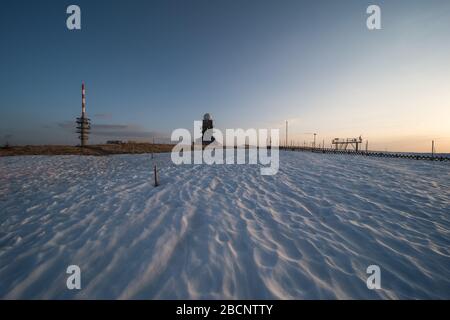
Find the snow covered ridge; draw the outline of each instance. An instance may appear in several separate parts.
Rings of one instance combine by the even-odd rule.
[[[266,299],[450,299],[450,172],[448,164],[397,159],[382,159],[281,151],[279,173],[273,176],[259,175],[260,165],[173,165],[169,154],[141,155],[120,155],[104,157],[76,156],[36,156],[0,158],[0,298],[63,299],[163,299]],[[81,270],[81,290],[67,290],[66,267],[77,264]],[[381,272],[381,290],[368,290],[366,269],[371,265],[379,265]],[[152,169],[155,163],[160,169],[160,187],[152,187]]]
[[[214,143],[212,143],[202,150],[202,146],[191,148],[191,146],[181,145],[175,146],[171,154],[171,160],[176,165],[189,165],[193,164],[216,165],[259,165],[260,175],[277,175],[279,168],[279,151],[278,147],[269,149],[265,147],[261,148],[251,147],[225,148]]]

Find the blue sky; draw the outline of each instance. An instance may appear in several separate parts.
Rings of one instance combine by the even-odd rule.
[[[342,1],[250,0],[70,1],[54,0],[34,1],[2,1],[0,14],[1,64],[0,138],[16,144],[77,144],[77,137],[73,132],[74,121],[81,111],[80,87],[83,80],[86,84],[88,114],[96,127],[91,142],[98,142],[118,138],[150,141],[153,136],[168,137],[174,128],[192,128],[194,120],[199,120],[204,112],[211,113],[218,128],[282,128],[285,120],[290,122],[290,138],[299,144],[312,139],[306,132],[318,132],[319,140],[363,135],[376,149],[426,151],[431,139],[436,139],[439,151],[450,153],[450,2],[406,0],[376,1],[352,0]],[[370,31],[366,28],[366,9],[369,4],[378,4],[382,11],[382,30]],[[82,30],[71,31],[66,28],[66,7],[71,4],[79,4],[82,14]]]

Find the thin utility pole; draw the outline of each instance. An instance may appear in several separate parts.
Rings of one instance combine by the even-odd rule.
[[[434,158],[435,148],[435,144],[433,139],[432,141],[432,158]]]
[[[286,139],[285,146],[287,149],[288,145],[288,122],[286,119]]]

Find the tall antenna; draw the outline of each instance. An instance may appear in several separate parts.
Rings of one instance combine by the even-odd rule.
[[[285,146],[287,149],[288,145],[288,122],[286,119],[286,139]]]
[[[86,117],[86,105],[85,90],[85,86],[83,81],[82,86],[82,108],[81,117],[80,117],[76,119],[77,127],[76,126],[78,135],[79,133],[79,138],[81,143],[81,147],[84,147],[87,143],[89,133],[90,129],[90,119]]]
[[[86,105],[85,90],[85,86],[83,81],[82,86],[82,117],[85,117],[86,111]]]

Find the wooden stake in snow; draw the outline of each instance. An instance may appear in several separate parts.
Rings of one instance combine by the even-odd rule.
[[[157,167],[158,166],[154,165],[154,185],[155,187],[159,186],[159,184],[157,172]]]

